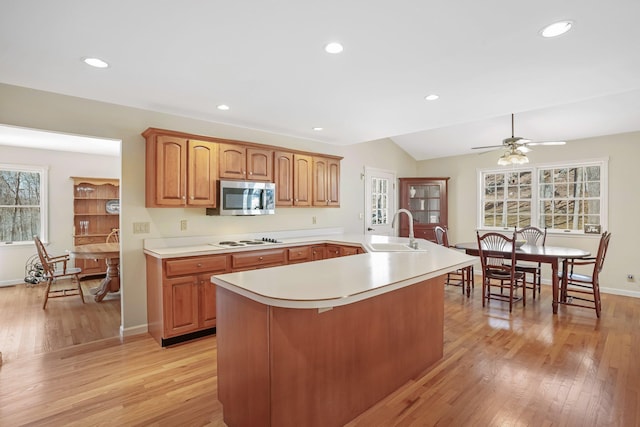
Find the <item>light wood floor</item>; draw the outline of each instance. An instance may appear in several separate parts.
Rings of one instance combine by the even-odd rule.
[[[75,345],[118,336],[121,322],[119,294],[108,294],[102,302],[96,303],[88,290],[99,285],[101,279],[81,281],[83,287],[85,304],[82,304],[79,296],[49,299],[46,310],[42,309],[44,294],[44,283],[28,288],[24,284],[8,287],[0,287],[0,349],[5,363],[14,360]]]
[[[505,304],[493,301],[483,310],[478,289],[470,299],[461,296],[459,288],[448,288],[445,293],[445,335],[444,358],[425,374],[410,382],[350,423],[351,427],[398,426],[640,426],[640,408],[640,300],[603,294],[603,314],[599,321],[592,310],[562,306],[557,317],[551,314],[550,288],[544,286],[542,300],[529,300],[526,309],[517,304],[511,317]],[[46,352],[6,362],[0,369],[0,425],[21,426],[25,425],[68,426],[106,425],[147,426],[223,426],[222,409],[216,398],[216,338],[209,337],[163,350],[148,334],[124,339],[110,339]]]

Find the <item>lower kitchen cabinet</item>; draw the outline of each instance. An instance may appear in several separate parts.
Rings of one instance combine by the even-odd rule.
[[[147,302],[148,324],[149,333],[163,346],[169,345],[215,332],[216,318],[215,286],[209,281],[212,275],[225,273],[231,271],[229,254],[194,257],[159,259],[147,255]]]

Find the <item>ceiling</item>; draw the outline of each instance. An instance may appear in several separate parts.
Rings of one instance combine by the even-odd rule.
[[[391,138],[417,160],[472,153],[471,147],[498,144],[511,134],[511,113],[515,113],[515,135],[535,140],[569,140],[640,130],[640,33],[638,0],[539,0],[531,3],[509,0],[397,0],[393,2],[374,0],[304,2],[291,0],[226,2],[197,0],[71,1],[2,0],[0,19],[0,82],[15,85],[335,144],[348,144]],[[575,21],[571,31],[557,38],[545,39],[538,34],[544,26],[564,18]],[[84,57],[100,57],[111,65],[105,69],[95,69],[81,62]],[[332,55],[322,50],[329,41],[342,42],[345,51]],[[432,92],[441,96],[436,102],[423,99]],[[228,112],[216,109],[219,104],[230,105]]]

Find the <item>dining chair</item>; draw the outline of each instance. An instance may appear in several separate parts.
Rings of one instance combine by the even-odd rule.
[[[475,283],[473,265],[447,273],[447,277],[445,283],[446,285],[461,286],[463,295],[464,295],[466,286],[466,294],[469,298],[471,289],[475,287]],[[447,229],[441,226],[436,226],[434,230],[435,231],[436,241],[439,245],[451,248],[453,247],[449,243]]]
[[[557,273],[561,281],[560,304],[569,305],[588,308],[595,309],[597,317],[600,318],[601,308],[601,302],[599,286],[599,274],[602,270],[608,247],[611,236],[611,233],[605,231],[601,236],[596,257],[573,259],[568,260],[567,277],[564,277],[565,272]],[[582,274],[574,271],[574,267],[585,268],[589,268],[591,274]]]
[[[524,272],[526,274],[531,274],[532,280],[527,282],[533,285],[528,289],[532,289],[533,298],[535,301],[536,293],[536,288],[539,296],[541,289],[541,278],[542,264],[541,262],[535,263],[536,262],[519,261],[516,265],[516,270]],[[544,246],[546,241],[547,228],[542,229],[532,226],[528,226],[520,229],[515,228],[516,238],[526,240],[526,245],[537,246]]]
[[[119,229],[115,228],[117,229],[112,229],[112,230],[108,235],[106,239],[106,243],[118,243],[119,241]]]
[[[83,303],[85,302],[78,273],[82,272],[80,268],[67,266],[70,260],[69,255],[51,256],[48,254],[44,245],[38,236],[34,236],[33,238],[44,272],[43,276],[46,281],[44,300],[42,308],[45,309],[49,298],[54,298],[79,295]],[[53,287],[51,286],[60,279],[67,279],[71,280],[71,287],[67,284],[61,287]]]
[[[515,244],[516,238],[515,231],[512,238],[507,237],[499,233],[491,232],[481,235],[477,230],[478,249],[482,267],[483,306],[491,299],[509,302],[509,312],[512,312],[514,302],[522,301],[524,307],[526,303],[526,276],[524,272],[516,270],[516,248]],[[522,296],[516,296],[517,288],[522,288]],[[492,292],[492,287],[499,288],[499,291]],[[508,295],[504,293],[505,289],[509,291]]]

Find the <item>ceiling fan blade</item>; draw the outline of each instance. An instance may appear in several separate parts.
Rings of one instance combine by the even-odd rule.
[[[499,148],[503,148],[505,147],[504,144],[499,144],[501,145],[482,146],[476,147],[472,147],[472,149],[488,149]]]
[[[528,142],[524,144],[528,146],[545,145],[564,145],[567,143],[564,141],[531,141],[533,142]]]

